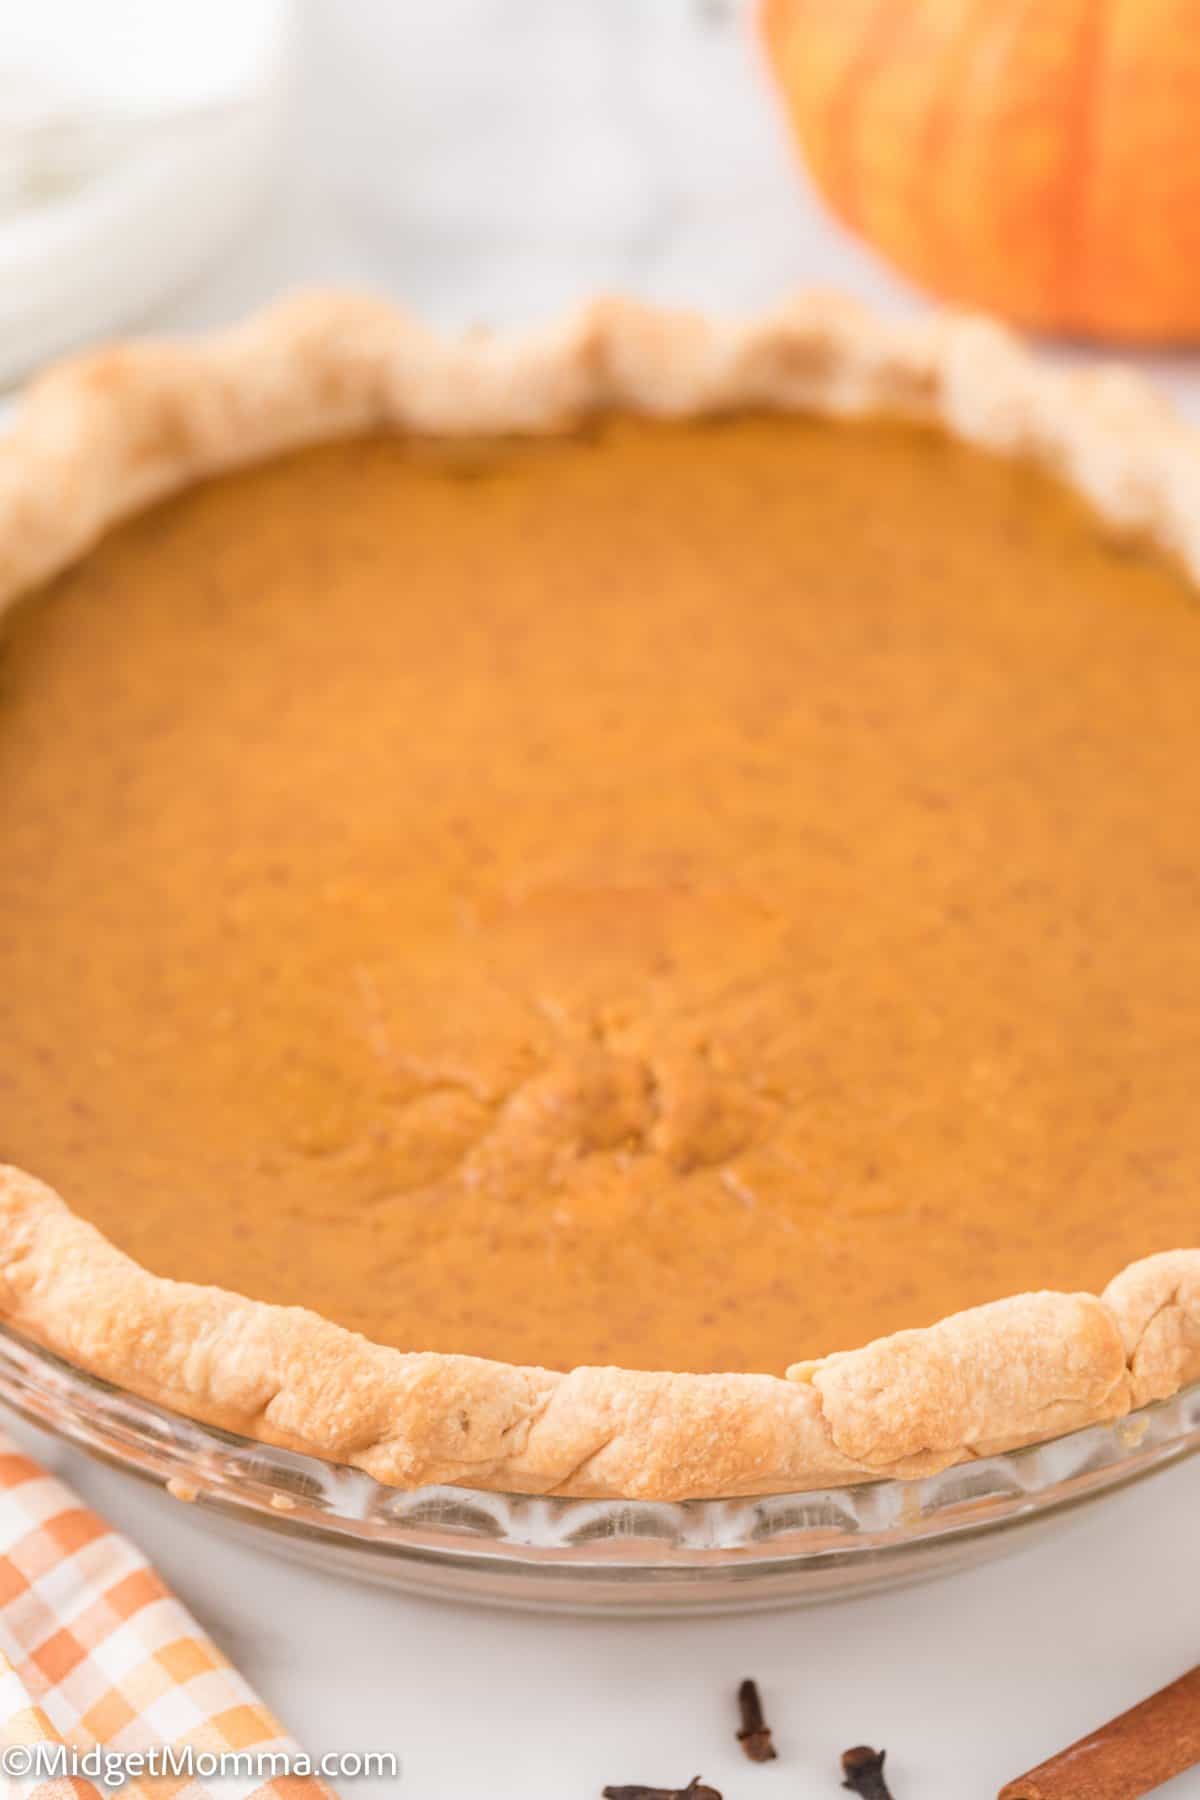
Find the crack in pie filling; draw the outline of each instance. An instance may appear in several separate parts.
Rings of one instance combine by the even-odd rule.
[[[0,1308],[16,1327],[104,1376],[218,1424],[361,1463],[386,1480],[669,1495],[745,1491],[924,1469],[1119,1413],[1200,1374],[1200,854],[1195,843],[1200,611],[1181,529],[1178,472],[1200,464],[1187,432],[1112,379],[1049,375],[982,326],[885,327],[815,303],[754,327],[713,327],[616,306],[523,344],[436,345],[373,302],[303,301],[197,350],[143,347],[70,366],[36,391],[0,465],[0,740]]]

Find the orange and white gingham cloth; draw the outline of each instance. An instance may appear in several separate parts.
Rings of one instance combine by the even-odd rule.
[[[297,1753],[297,1746],[133,1546],[0,1432],[0,1746],[62,1743],[82,1752],[97,1747],[125,1753],[169,1745],[204,1752]],[[193,1776],[132,1779],[119,1791],[130,1800],[259,1800],[334,1800],[330,1789],[316,1778],[289,1774],[265,1779],[224,1773],[210,1786]],[[9,1777],[9,1792],[23,1800],[98,1800],[110,1791],[83,1778]]]

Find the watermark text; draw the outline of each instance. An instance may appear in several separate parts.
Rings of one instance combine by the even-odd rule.
[[[366,1778],[398,1779],[402,1770],[396,1753],[384,1751],[349,1751],[328,1753],[314,1758],[299,1750],[235,1750],[220,1752],[180,1745],[153,1746],[144,1750],[121,1752],[102,1745],[84,1749],[60,1743],[9,1744],[0,1750],[0,1774],[11,1780],[85,1779],[114,1791],[132,1780],[179,1779],[213,1782],[228,1779],[255,1784],[285,1777],[303,1777],[338,1783]]]

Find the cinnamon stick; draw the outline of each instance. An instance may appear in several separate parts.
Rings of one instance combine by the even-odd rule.
[[[1200,1762],[1200,1669],[1199,1665],[1173,1683],[1001,1789],[997,1800],[1077,1800],[1085,1794],[1089,1800],[1134,1800]]]

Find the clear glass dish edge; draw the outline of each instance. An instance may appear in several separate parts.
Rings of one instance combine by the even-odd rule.
[[[969,1560],[971,1541],[1056,1516],[1200,1450],[1200,1384],[1120,1420],[910,1481],[885,1480],[801,1493],[678,1502],[592,1500],[437,1487],[407,1491],[386,1487],[358,1469],[241,1438],[168,1411],[86,1374],[0,1325],[0,1397],[29,1421],[225,1520],[268,1529],[280,1548],[358,1575],[424,1591],[499,1603],[639,1610],[639,1587],[647,1610],[672,1610],[684,1581],[694,1604],[708,1581],[719,1605],[785,1604],[909,1579]]]

